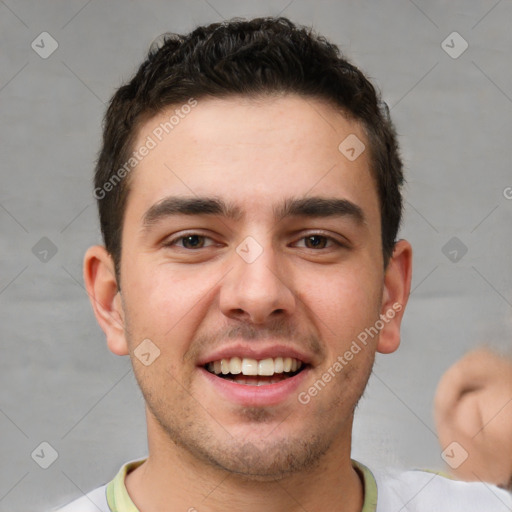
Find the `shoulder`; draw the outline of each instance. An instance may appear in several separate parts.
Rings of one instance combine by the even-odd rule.
[[[97,488],[78,499],[61,508],[54,511],[55,512],[111,512],[107,502],[106,493],[106,485],[102,486]]]
[[[446,512],[480,512],[484,510],[488,512],[502,512],[512,510],[512,495],[508,492],[491,484],[480,482],[465,482],[454,480],[435,472],[412,470],[413,471],[395,472],[389,471],[375,474],[378,492],[378,503],[377,512],[390,510],[398,505],[411,512],[432,512],[442,510]]]
[[[136,510],[127,493],[124,481],[127,473],[139,466],[147,459],[145,458],[132,460],[122,465],[115,477],[108,483],[97,488],[78,499],[61,508],[57,509],[51,512],[111,512],[110,503],[115,510],[120,503],[124,504],[123,510],[127,510],[126,505],[132,505],[128,510]]]

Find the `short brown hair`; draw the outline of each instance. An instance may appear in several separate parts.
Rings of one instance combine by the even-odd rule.
[[[392,253],[402,216],[401,186],[404,180],[395,129],[387,109],[373,86],[363,73],[342,56],[338,48],[308,28],[296,25],[286,18],[267,17],[248,20],[238,18],[197,28],[188,35],[166,34],[160,47],[153,46],[133,78],[117,90],[111,100],[104,120],[103,141],[95,171],[95,196],[98,202],[101,229],[106,248],[113,258],[119,283],[123,218],[130,184],[127,164],[130,160],[138,129],[142,123],[172,105],[186,104],[191,98],[226,97],[233,95],[256,96],[275,93],[291,93],[326,100],[350,118],[360,121],[367,134],[372,172],[376,181],[380,204],[383,254],[386,266]]]

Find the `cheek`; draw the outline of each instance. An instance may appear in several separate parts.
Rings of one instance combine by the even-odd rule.
[[[128,298],[127,303],[133,327],[139,331],[143,330],[160,338],[173,338],[195,319],[197,323],[197,315],[208,301],[208,296],[216,282],[213,273],[205,273],[201,276],[194,275],[192,268],[177,272],[173,271],[170,265],[149,263],[145,265],[141,263],[129,270],[130,274],[126,280],[125,293]]]
[[[354,338],[367,327],[373,325],[378,318],[381,298],[380,289],[376,284],[376,280],[363,272],[350,269],[341,269],[337,271],[331,271],[323,276],[317,276],[314,286],[305,284],[301,287],[306,291],[301,292],[309,309],[314,313],[313,317],[321,330],[329,339],[334,337],[341,343],[346,342],[348,337]],[[340,340],[340,333],[344,334]]]

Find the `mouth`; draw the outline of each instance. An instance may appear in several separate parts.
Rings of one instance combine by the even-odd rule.
[[[203,368],[211,374],[222,379],[241,385],[252,386],[261,386],[277,384],[294,377],[306,369],[308,365],[302,361],[298,359],[290,357],[280,357],[260,359],[261,360],[251,358],[234,356],[236,357],[224,358],[206,363]]]

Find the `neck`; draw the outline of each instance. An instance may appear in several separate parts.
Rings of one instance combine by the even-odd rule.
[[[361,512],[363,501],[363,488],[362,483],[350,460],[350,424],[347,432],[341,434],[339,439],[327,452],[315,467],[305,471],[264,480],[236,474],[204,462],[174,443],[170,443],[167,437],[149,435],[149,455],[146,461],[126,477],[126,488],[132,500],[141,512],[151,512],[159,510],[200,512],[231,511],[261,512],[262,508],[269,512],[293,512],[297,511],[319,512],[327,509],[342,512]]]

